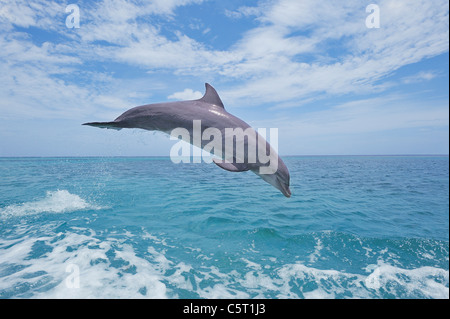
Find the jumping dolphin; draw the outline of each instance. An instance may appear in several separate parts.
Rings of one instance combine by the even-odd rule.
[[[289,187],[290,177],[288,169],[276,152],[265,139],[245,122],[226,111],[222,102],[215,89],[209,84],[205,82],[206,92],[202,98],[195,100],[182,101],[151,104],[135,107],[125,112],[113,121],[109,122],[92,122],[82,124],[96,127],[120,130],[124,128],[139,128],[152,131],[156,130],[170,134],[181,128],[189,133],[190,138],[184,140],[203,149],[211,151],[211,143],[206,139],[195,138],[196,129],[201,131],[200,136],[218,136],[215,145],[219,150],[222,160],[214,159],[214,163],[223,169],[233,172],[251,171],[279,190],[288,198],[292,195]],[[230,145],[229,132],[234,132],[231,142],[233,146],[229,148],[224,146]],[[237,151],[242,148],[248,151],[241,153]],[[261,156],[255,157],[256,153]]]

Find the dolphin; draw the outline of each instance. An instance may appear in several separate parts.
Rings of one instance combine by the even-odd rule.
[[[214,158],[213,162],[222,169],[233,172],[251,171],[282,192],[285,197],[291,197],[289,172],[283,161],[269,143],[256,131],[252,128],[247,123],[226,111],[217,91],[209,84],[205,83],[206,91],[202,99],[150,104],[131,108],[111,122],[91,122],[82,124],[95,127],[119,130],[123,128],[138,128],[153,131],[160,131],[180,137],[173,132],[180,129],[189,135],[181,135],[183,139],[191,144],[211,152],[212,148],[219,153],[219,158]],[[206,137],[215,137],[213,142]],[[238,152],[243,148],[245,152]],[[199,133],[202,138],[198,139]]]

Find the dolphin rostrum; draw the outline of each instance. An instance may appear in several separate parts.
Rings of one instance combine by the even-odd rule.
[[[214,149],[214,154],[221,159],[213,159],[214,163],[223,169],[233,172],[251,171],[279,190],[288,198],[292,195],[289,187],[290,177],[287,167],[270,144],[257,132],[246,123],[226,111],[220,97],[212,86],[206,83],[206,92],[202,98],[195,100],[182,101],[151,104],[135,107],[125,112],[113,121],[109,122],[92,122],[82,124],[96,127],[120,130],[124,128],[139,128],[152,131],[156,130],[179,137],[193,145],[210,152]],[[210,141],[211,136],[215,138]]]

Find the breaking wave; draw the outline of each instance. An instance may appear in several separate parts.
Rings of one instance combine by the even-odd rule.
[[[34,215],[42,213],[66,213],[83,210],[91,210],[89,209],[97,210],[102,208],[96,205],[91,204],[76,194],[72,194],[66,190],[57,190],[55,191],[47,191],[45,198],[40,199],[19,204],[10,205],[0,209],[0,217],[6,218],[11,217],[17,217],[30,215]]]
[[[193,259],[205,261],[202,267],[173,256],[170,251],[175,248],[162,239],[141,229],[139,236],[129,233],[113,233],[104,237],[89,228],[73,228],[63,229],[59,226],[62,231],[55,235],[6,240],[0,240],[0,248],[4,262],[0,264],[0,298],[16,297],[25,298],[284,298],[449,298],[449,271],[441,268],[428,266],[408,269],[390,264],[382,260],[368,266],[359,273],[346,270],[322,269],[301,262],[269,265],[249,257],[236,260],[240,267],[232,271],[208,262],[216,256],[208,256],[200,249],[186,249],[183,254],[192,255]],[[315,255],[320,256],[319,250]]]

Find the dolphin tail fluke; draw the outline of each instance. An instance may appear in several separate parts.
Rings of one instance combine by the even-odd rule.
[[[113,122],[94,122],[84,123],[81,125],[87,125],[100,128],[105,128],[110,129],[121,130],[122,128],[118,122],[117,122],[111,121]]]

